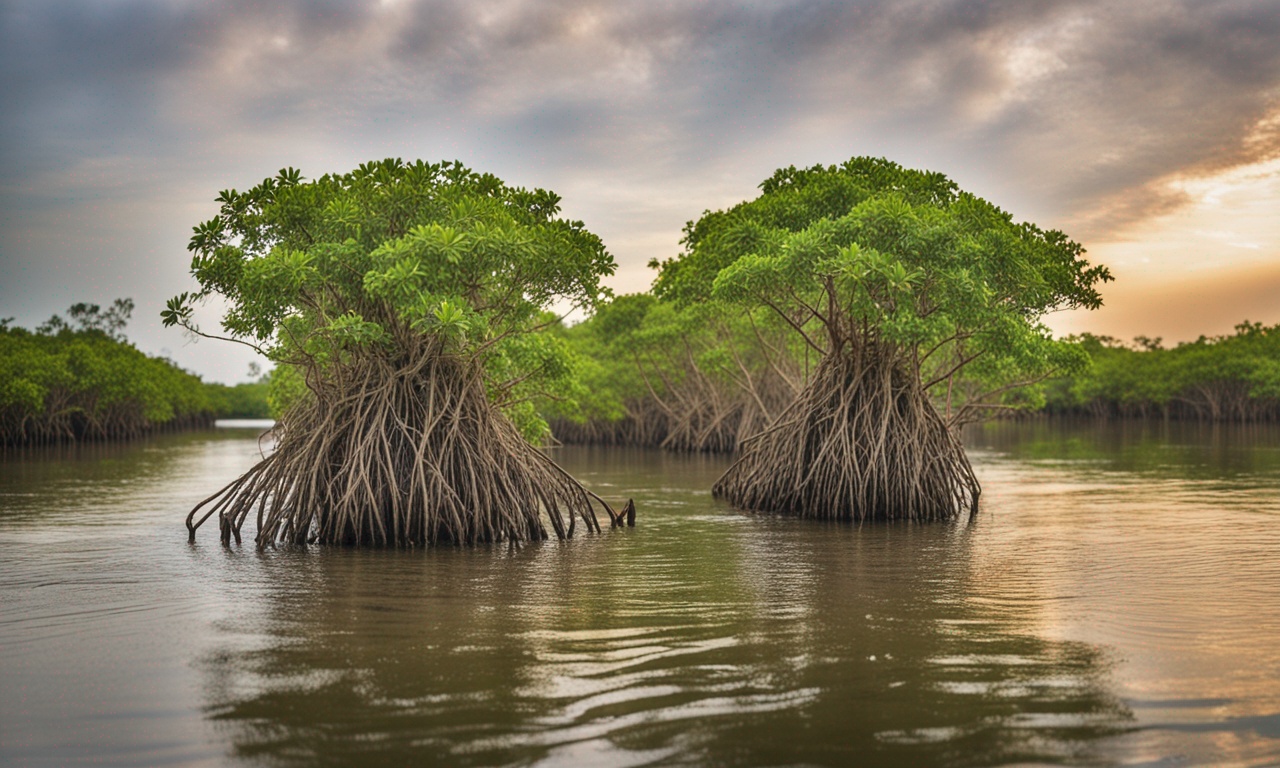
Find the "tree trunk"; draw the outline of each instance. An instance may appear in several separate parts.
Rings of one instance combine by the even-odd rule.
[[[489,400],[478,371],[457,360],[430,350],[398,366],[378,358],[347,364],[322,391],[284,416],[281,439],[275,451],[250,471],[193,509],[187,521],[192,541],[200,524],[217,513],[223,542],[240,541],[240,530],[249,513],[256,513],[259,547],[277,543],[398,546],[547,539],[546,521],[559,539],[571,536],[578,517],[592,530],[600,530],[590,500],[595,497],[615,519],[616,514],[523,438]]]
[[[889,352],[868,344],[854,348],[845,347],[827,355],[800,396],[769,428],[744,443],[742,456],[717,482],[712,492],[743,509],[834,520],[948,520],[976,512],[980,488],[958,438],[950,432],[908,368]]]

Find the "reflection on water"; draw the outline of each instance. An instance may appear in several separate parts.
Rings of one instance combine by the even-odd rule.
[[[1271,424],[1248,425],[1150,420],[1052,420],[1017,422],[995,422],[970,429],[969,445],[996,451],[1011,459],[1048,464],[1085,465],[1087,469],[1134,473],[1146,478],[1165,477],[1186,480],[1226,481],[1233,486],[1254,481],[1272,489],[1280,473],[1280,428]]]
[[[707,491],[725,460],[616,449],[561,449],[556,458],[608,498],[636,498],[638,528],[526,548],[408,552],[222,549],[213,539],[188,548],[180,521],[187,506],[257,459],[252,432],[184,436],[77,457],[5,458],[0,486],[0,690],[23,693],[0,697],[0,762],[222,763],[229,759],[272,765],[361,763],[481,765],[818,764],[1274,764],[1280,757],[1280,530],[1280,431],[1198,432],[1183,426],[993,424],[969,436],[985,491],[983,515],[972,526],[844,526],[740,514],[713,501]]]

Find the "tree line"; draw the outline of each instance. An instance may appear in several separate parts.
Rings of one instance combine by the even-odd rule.
[[[1108,336],[1083,335],[1074,339],[1088,354],[1091,364],[1072,375],[1045,383],[1043,413],[1107,417],[1140,417],[1206,421],[1271,422],[1280,421],[1280,325],[1269,326],[1245,321],[1236,326],[1233,334],[1201,338],[1166,348],[1158,338],[1137,337],[1129,346]]]
[[[556,329],[576,354],[578,375],[586,394],[541,404],[555,439],[562,443],[648,446],[677,451],[736,452],[740,443],[789,406],[812,374],[817,355],[792,333],[761,315],[725,316],[723,308],[701,303],[679,308],[649,293],[618,296],[585,322]],[[1160,340],[1141,336],[1128,343],[1109,336],[1082,334],[1062,340],[1076,351],[1077,362],[1027,386],[975,404],[967,399],[977,385],[960,377],[952,386],[950,409],[955,427],[979,418],[1041,415],[1092,418],[1150,418],[1223,422],[1280,422],[1280,327],[1242,321],[1230,335],[1206,337],[1166,348]],[[935,392],[935,407],[947,412],[946,390]]]
[[[86,303],[75,303],[64,316],[55,315],[32,331],[12,324],[12,319],[0,320],[0,446],[29,446],[78,441],[130,439],[159,431],[208,427],[217,418],[268,418],[267,396],[267,379],[231,386],[205,382],[166,358],[146,355],[129,342],[123,332],[135,305],[130,299],[118,299],[107,307]]]

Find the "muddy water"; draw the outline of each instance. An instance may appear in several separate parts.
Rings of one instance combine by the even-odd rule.
[[[968,435],[971,454],[985,490],[979,520],[966,526],[840,526],[740,514],[712,500],[708,491],[725,460],[626,450],[560,449],[556,457],[605,497],[637,500],[639,527],[509,552],[506,548],[423,552],[273,551],[221,547],[212,529],[189,547],[181,521],[186,508],[251,465],[260,451],[252,429],[227,429],[136,444],[0,456],[0,764],[125,764],[772,765],[921,764],[1265,765],[1280,759],[1280,430],[1125,424],[1039,424],[992,425]]]

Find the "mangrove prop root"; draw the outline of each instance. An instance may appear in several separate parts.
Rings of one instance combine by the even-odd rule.
[[[764,429],[773,414],[783,411],[795,398],[795,393],[781,376],[767,372],[750,384],[750,390],[739,384],[717,388],[702,377],[688,376],[684,382],[671,382],[663,398],[653,393],[625,402],[626,415],[620,420],[593,419],[581,423],[561,418],[550,422],[555,439],[564,444],[617,445],[657,447],[676,452],[730,453],[739,450],[743,439]]]
[[[246,473],[195,507],[186,520],[192,542],[200,525],[216,514],[222,542],[240,541],[242,527],[251,514],[257,521],[257,545],[320,543],[340,545],[412,546],[549,539],[548,527],[560,540],[571,536],[579,518],[589,531],[601,531],[591,500],[603,507],[616,526],[621,516],[523,438],[511,422],[490,403],[477,370],[445,355],[426,353],[413,362],[396,367],[377,357],[348,365],[304,403],[293,408],[282,421],[276,449]]]
[[[937,521],[976,514],[980,487],[958,438],[950,431],[905,365],[865,347],[860,354],[845,350],[827,355],[798,399],[768,428],[744,441],[742,455],[716,483],[712,493],[741,508],[815,518],[852,521],[883,520]]]

